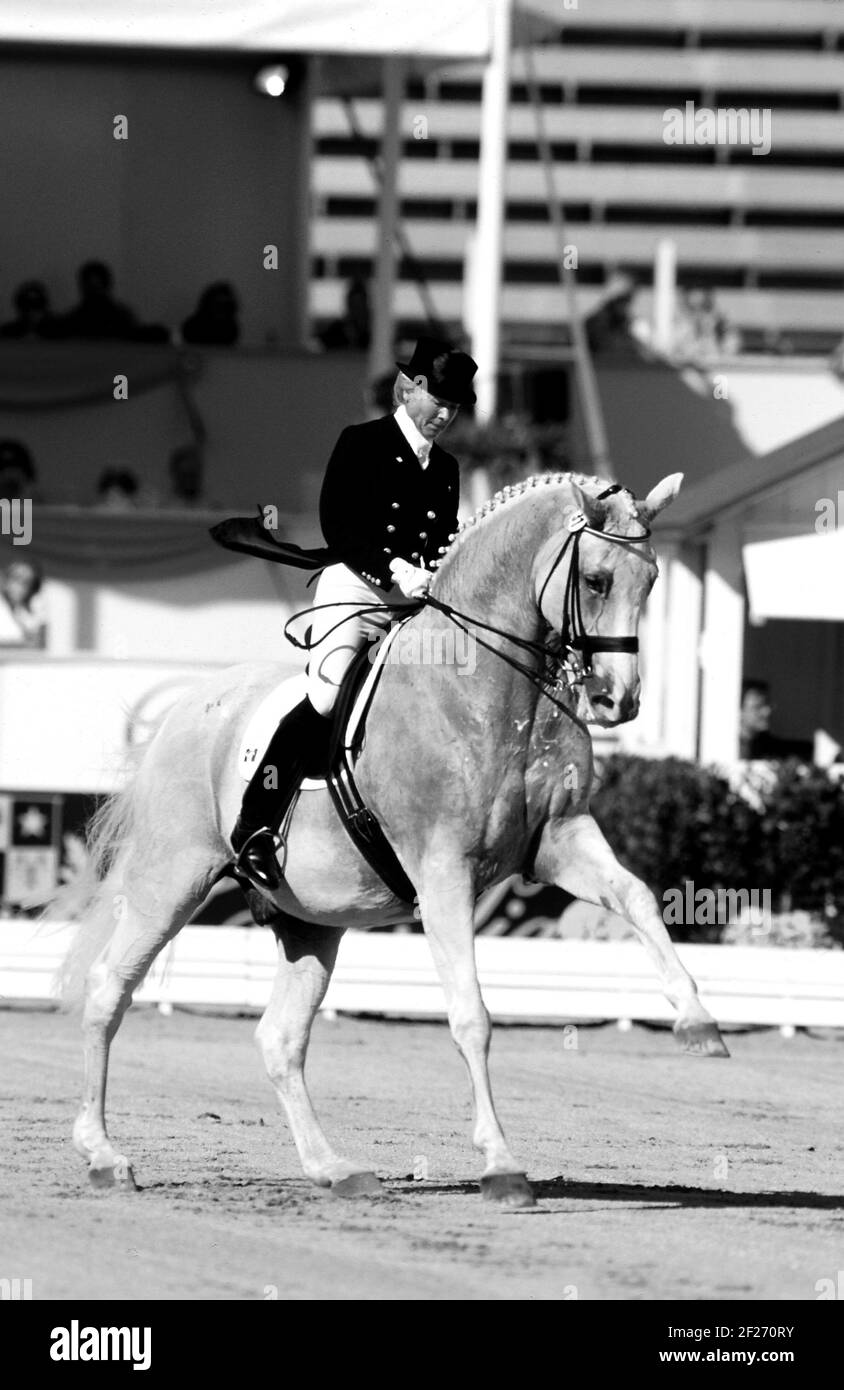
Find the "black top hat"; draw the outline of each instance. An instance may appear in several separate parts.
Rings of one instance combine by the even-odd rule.
[[[471,388],[471,382],[478,369],[477,364],[467,353],[455,350],[444,340],[420,336],[409,363],[397,362],[399,369],[433,396],[459,406],[475,404],[476,397]]]

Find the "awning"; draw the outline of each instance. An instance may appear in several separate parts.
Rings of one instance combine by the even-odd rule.
[[[177,0],[74,0],[23,0],[0,10],[0,41],[34,44],[70,44],[143,48],[201,50],[281,55],[287,52],[418,56],[432,58],[485,58],[491,49],[490,0],[428,0],[418,7],[409,0]]]
[[[811,533],[748,543],[742,548],[751,619],[779,618],[783,619],[844,621],[844,528],[820,534]]]

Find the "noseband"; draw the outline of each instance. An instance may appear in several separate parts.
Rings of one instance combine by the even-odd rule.
[[[590,526],[583,512],[577,511],[568,520],[568,536],[545,578],[539,597],[540,612],[545,591],[553,575],[566,556],[570,553],[570,563],[564,591],[560,629],[564,654],[564,671],[569,687],[582,683],[592,675],[592,658],[595,653],[602,652],[638,654],[640,642],[636,636],[592,636],[586,632],[582,614],[580,591],[581,566],[580,543],[583,534],[590,534],[603,540],[626,546],[644,543],[651,537],[651,530],[646,527],[642,534],[631,537],[599,530]],[[613,484],[595,499],[602,500],[623,490],[620,484]]]

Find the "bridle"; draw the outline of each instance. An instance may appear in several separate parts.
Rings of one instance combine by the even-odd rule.
[[[581,684],[592,675],[592,658],[595,653],[602,652],[637,654],[639,650],[639,641],[637,636],[617,636],[591,635],[586,632],[582,614],[580,591],[581,566],[580,553],[580,540],[585,533],[626,547],[644,543],[651,537],[651,531],[647,526],[641,534],[631,537],[599,530],[590,526],[583,511],[577,511],[569,519],[567,526],[569,534],[551,566],[541,588],[538,603],[540,610],[545,591],[556,570],[570,551],[570,564],[564,592],[560,627],[563,650],[566,654],[564,668],[569,686]],[[614,484],[599,495],[595,500],[603,500],[623,490],[622,485]]]
[[[554,704],[567,713],[567,707],[558,697],[568,688],[584,683],[592,674],[592,655],[597,652],[639,653],[639,642],[636,636],[594,636],[587,633],[583,621],[580,597],[580,543],[583,535],[588,534],[626,548],[645,543],[652,536],[649,527],[636,537],[610,533],[590,527],[582,510],[571,515],[567,524],[568,535],[543,581],[538,603],[541,613],[541,602],[551,578],[570,550],[570,565],[565,587],[560,628],[563,660],[559,651],[546,644],[512,633],[459,611],[449,604],[428,593],[419,603],[440,611],[479,644],[520,672]],[[316,605],[292,615],[285,624],[285,635],[297,647],[308,651],[313,644],[308,635],[303,642],[289,630],[294,621],[324,608],[351,608],[358,614],[391,610],[398,616],[408,616],[408,605],[386,602],[366,606],[351,600]],[[540,671],[480,637],[478,628],[505,639],[526,654],[539,658],[542,663]],[[613,484],[594,499],[599,502],[625,489],[620,484]],[[319,638],[320,642],[345,623],[352,614],[348,613]]]

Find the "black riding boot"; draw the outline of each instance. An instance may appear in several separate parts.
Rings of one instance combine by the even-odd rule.
[[[306,772],[315,771],[321,755],[326,753],[331,727],[331,719],[318,713],[307,698],[288,712],[280,722],[245,792],[240,813],[230,838],[236,854],[235,868],[259,888],[276,890],[282,881],[276,857],[279,841],[277,833],[295,791]],[[275,785],[267,787],[264,782],[272,771]]]

